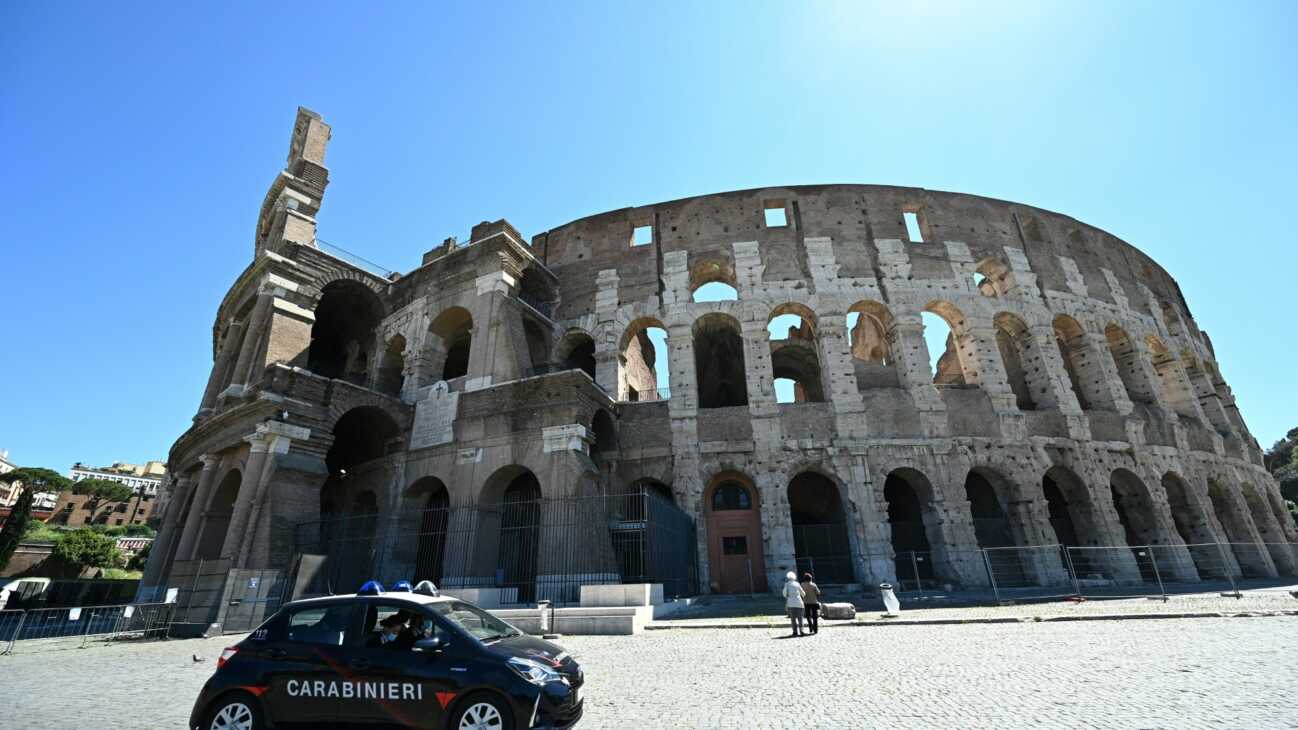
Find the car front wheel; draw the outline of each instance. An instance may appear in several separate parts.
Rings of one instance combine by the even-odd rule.
[[[223,697],[212,705],[201,728],[205,730],[261,730],[263,726],[259,707],[252,697],[241,692]]]
[[[502,698],[486,693],[478,693],[466,698],[457,708],[451,719],[449,727],[455,730],[503,730],[513,726],[509,707]]]

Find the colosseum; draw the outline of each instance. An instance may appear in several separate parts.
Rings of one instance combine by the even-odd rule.
[[[191,426],[170,449],[166,516],[143,583],[149,591],[199,581],[204,563],[228,572],[226,588],[254,572],[297,590],[352,590],[363,578],[428,578],[502,604],[575,601],[575,585],[662,582],[670,594],[762,592],[796,566],[828,584],[979,589],[998,579],[1002,585],[1045,586],[1083,578],[1117,585],[1295,574],[1297,535],[1211,347],[1173,277],[1134,246],[1066,215],[973,195],[877,185],[815,185],[726,192],[595,214],[526,239],[504,219],[475,225],[466,244],[451,238],[423,254],[421,266],[405,274],[383,271],[318,239],[315,219],[329,178],[324,155],[332,132],[319,115],[299,109],[287,161],[261,203],[252,259],[220,304],[212,331],[213,365]],[[927,346],[926,326],[947,333],[940,358]]]

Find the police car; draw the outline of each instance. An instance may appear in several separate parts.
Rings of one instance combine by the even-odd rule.
[[[201,730],[257,730],[264,728],[343,726],[470,729],[563,728],[575,724],[582,716],[583,702],[579,695],[584,676],[577,662],[558,646],[527,635],[470,603],[442,595],[426,580],[413,589],[403,580],[390,591],[371,581],[357,593],[290,602],[240,643],[223,651],[215,673],[201,689],[188,725]]]

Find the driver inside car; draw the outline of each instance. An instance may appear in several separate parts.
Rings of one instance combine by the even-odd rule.
[[[392,614],[381,621],[377,632],[370,635],[366,642],[367,648],[378,648],[401,649],[404,642],[400,640],[406,629],[407,616],[403,610]],[[409,648],[408,644],[405,648]]]

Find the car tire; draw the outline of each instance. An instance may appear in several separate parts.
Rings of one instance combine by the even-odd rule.
[[[245,692],[234,692],[220,697],[210,705],[199,730],[261,730],[265,727],[261,707],[255,698]]]
[[[506,730],[514,727],[511,708],[504,698],[494,693],[478,692],[468,696],[455,705],[446,727],[450,730]]]

